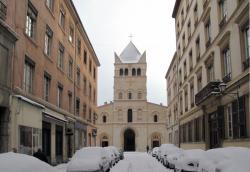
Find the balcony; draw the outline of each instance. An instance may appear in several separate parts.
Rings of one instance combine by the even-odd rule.
[[[206,100],[211,96],[216,95],[220,93],[219,86],[219,84],[222,82],[218,81],[212,81],[214,82],[209,82],[204,88],[195,95],[195,104],[198,106],[199,105]]]
[[[250,58],[247,58],[243,63],[243,69],[245,70],[249,68],[250,60]]]
[[[0,3],[0,19],[5,20],[6,18],[7,11],[7,7],[1,0]]]

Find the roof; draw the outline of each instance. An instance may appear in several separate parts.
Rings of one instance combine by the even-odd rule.
[[[128,45],[126,47],[122,52],[120,55],[120,60],[121,58],[122,62],[127,63],[136,63],[140,60],[141,54],[134,44],[133,43],[131,40]]]
[[[181,0],[176,0],[175,4],[172,15],[172,18],[175,18],[179,8]]]

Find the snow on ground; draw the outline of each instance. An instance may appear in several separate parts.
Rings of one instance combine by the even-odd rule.
[[[67,164],[65,163],[63,164],[61,164],[54,167],[55,168],[60,172],[66,172]]]
[[[146,153],[132,152],[125,152],[124,155],[124,160],[122,160],[111,169],[111,172],[172,172],[172,170],[167,169],[160,163],[154,158]]]

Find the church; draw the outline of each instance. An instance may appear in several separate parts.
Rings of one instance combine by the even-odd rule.
[[[106,146],[113,145],[125,151],[146,151],[148,145],[150,149],[166,142],[166,114],[167,108],[161,104],[155,104],[147,101],[147,77],[146,73],[147,71],[146,52],[141,54],[131,40],[129,43],[119,56],[115,53],[114,74],[114,90],[113,101],[98,107],[97,132],[97,145],[105,147]]]

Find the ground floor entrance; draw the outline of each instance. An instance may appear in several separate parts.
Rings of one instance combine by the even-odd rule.
[[[135,151],[135,134],[133,130],[131,129],[127,129],[126,131],[125,129],[124,136],[124,151]]]

